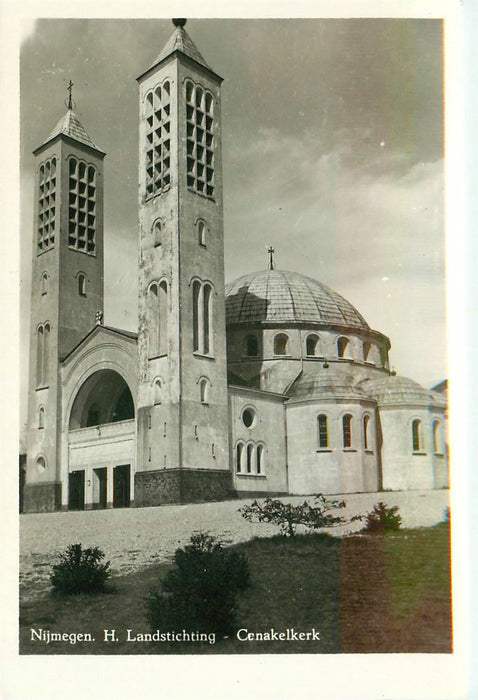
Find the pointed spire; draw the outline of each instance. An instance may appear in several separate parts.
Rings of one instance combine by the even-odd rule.
[[[78,118],[73,111],[69,108],[65,115],[61,118],[42,145],[48,142],[57,136],[63,134],[79,142],[99,150],[88,134]]]
[[[179,51],[201,65],[211,70],[207,63],[186,31],[184,27],[186,23],[186,19],[173,19],[172,21],[176,29],[166,44],[151,66],[151,68],[166,58],[175,51]]]

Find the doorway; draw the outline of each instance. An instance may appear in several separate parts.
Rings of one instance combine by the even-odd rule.
[[[70,473],[69,478],[68,505],[68,510],[84,510],[85,492],[85,470],[78,470]]]
[[[94,477],[93,480],[93,503],[95,508],[103,509],[107,507],[107,468],[97,468],[93,470]]]
[[[114,467],[113,484],[113,507],[115,508],[130,507],[130,464],[127,465],[122,465]]]

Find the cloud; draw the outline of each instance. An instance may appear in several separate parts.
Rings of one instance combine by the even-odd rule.
[[[236,146],[231,158],[232,164],[226,178],[236,183],[236,187],[226,190],[226,270],[228,280],[256,269],[266,268],[265,244],[272,244],[276,250],[277,266],[306,274],[332,287],[356,306],[374,328],[392,336],[399,372],[403,368],[421,381],[438,378],[445,372],[444,332],[445,324],[444,290],[443,173],[443,162],[406,164],[407,155],[370,143],[369,158],[353,159],[354,139],[363,142],[363,134],[349,133],[340,146],[326,152],[319,136],[310,131],[301,136],[283,135],[272,129],[263,129],[242,148]],[[434,364],[423,354],[418,358],[412,351],[414,340],[421,344],[428,335],[433,346],[441,349]]]

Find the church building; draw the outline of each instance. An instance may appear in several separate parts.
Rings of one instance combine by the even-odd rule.
[[[69,104],[66,113],[34,153],[36,164],[26,482],[23,501],[25,512],[144,506],[273,494],[337,494],[390,490],[447,488],[446,397],[390,371],[388,337],[373,329],[348,301],[318,281],[294,272],[276,269],[271,248],[268,269],[248,274],[225,286],[221,138],[221,77],[209,66],[185,30],[185,21],[177,18],[171,38],[149,68],[139,78],[139,313],[137,334],[108,326],[104,321],[103,162],[105,155],[94,143]]]

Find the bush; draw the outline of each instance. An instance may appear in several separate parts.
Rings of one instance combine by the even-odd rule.
[[[54,565],[50,579],[53,586],[56,591],[63,594],[69,594],[86,593],[95,594],[105,590],[105,584],[110,575],[109,567],[111,562],[101,563],[105,555],[98,547],[83,549],[81,544],[73,544],[68,546],[65,552],[59,555],[59,563]]]
[[[300,524],[312,529],[327,528],[346,521],[343,517],[331,514],[332,510],[341,509],[346,507],[345,501],[329,500],[322,494],[317,494],[314,499],[315,505],[311,505],[306,501],[298,505],[286,504],[277,499],[266,498],[262,504],[256,500],[249,506],[244,506],[238,510],[246,520],[252,521],[272,523],[280,527],[283,535],[294,536],[296,526]]]
[[[400,529],[402,519],[399,513],[399,506],[394,506],[390,508],[382,502],[380,502],[375,505],[373,511],[367,514],[366,519],[365,531],[376,533],[388,531],[396,531]]]
[[[161,582],[163,592],[151,592],[146,600],[147,620],[152,630],[160,629],[174,631],[185,629],[199,632],[214,633],[220,636],[224,636],[234,631],[236,616],[236,594],[250,585],[250,577],[247,559],[243,554],[227,549],[213,537],[203,533],[192,535],[189,545],[175,551],[175,560],[176,568],[170,571]]]

